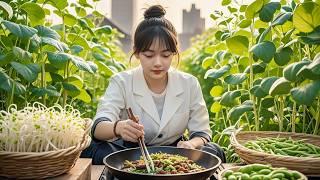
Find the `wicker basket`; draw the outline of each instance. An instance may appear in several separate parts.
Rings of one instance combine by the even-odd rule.
[[[86,128],[81,142],[75,146],[70,147],[66,149],[62,149],[54,151],[42,152],[38,153],[34,152],[12,152],[0,151],[0,176],[9,178],[28,179],[39,179],[57,176],[67,172],[74,166],[76,162],[79,157],[82,150],[89,146],[91,139],[88,133],[91,127],[92,122],[90,119],[86,119]]]
[[[244,145],[247,141],[252,140],[256,140],[257,138],[278,137],[290,137],[295,140],[305,140],[305,142],[320,146],[320,136],[311,135],[300,133],[279,132],[265,131],[259,131],[255,132],[245,132],[233,133],[231,137],[231,143],[239,157],[247,163],[250,164],[255,163],[266,164],[270,164],[274,167],[285,167],[289,169],[296,170],[303,173],[307,175],[320,175],[320,158],[300,157],[287,156],[270,154],[253,150],[245,147]]]
[[[223,177],[224,175],[227,170],[238,171],[238,169],[241,167],[237,166],[235,166],[233,167],[227,168],[220,172],[218,176],[218,180],[223,180]],[[303,174],[299,172],[298,172],[302,178],[299,180],[307,180],[308,178]]]

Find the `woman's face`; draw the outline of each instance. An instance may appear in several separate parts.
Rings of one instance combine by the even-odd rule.
[[[150,48],[145,51],[141,52],[136,55],[138,59],[139,59],[144,72],[145,77],[149,79],[155,80],[159,80],[165,78],[166,78],[166,74],[168,70],[170,67],[174,53],[169,50],[165,47],[165,44],[159,42],[159,39],[155,39],[151,45]]]

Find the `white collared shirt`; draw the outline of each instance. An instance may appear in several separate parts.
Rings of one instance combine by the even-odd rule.
[[[113,75],[109,80],[109,84],[103,97],[102,96],[98,106],[96,115],[94,119],[104,117],[114,121],[121,119],[128,119],[125,109],[131,107],[135,115],[139,116],[140,123],[144,125],[145,137],[146,143],[150,145],[167,145],[176,141],[184,132],[187,128],[191,136],[194,133],[201,132],[211,137],[211,130],[209,124],[209,117],[206,105],[202,93],[200,85],[196,77],[192,75],[170,68],[168,72],[168,81],[164,103],[161,117],[160,117],[155,103],[153,99],[144,77],[142,68],[140,65],[139,67]]]

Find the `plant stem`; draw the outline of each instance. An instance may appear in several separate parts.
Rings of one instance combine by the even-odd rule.
[[[315,119],[316,117],[316,123],[313,134],[316,135],[318,134],[318,132],[320,121],[320,99],[318,96],[317,108],[316,106],[317,112]]]
[[[280,100],[279,103],[279,131],[281,132],[283,129],[283,117],[284,103],[283,96],[280,96],[279,99]]]
[[[302,132],[304,133],[305,132],[305,128],[306,114],[306,105],[303,105],[303,128]]]
[[[255,98],[249,91],[250,95],[250,99],[252,100],[253,104],[253,108],[255,123],[255,130],[258,131],[259,131],[260,124],[259,122],[259,118],[258,116],[256,104]],[[253,72],[253,60],[252,53],[249,53],[249,59],[250,73],[249,84],[249,88],[250,90],[253,86],[254,75]],[[251,47],[254,43],[254,28],[253,30],[254,22],[254,18],[250,27],[250,28],[252,36],[251,37]]]
[[[293,110],[291,120],[292,128],[292,132],[295,132],[295,127],[296,113],[296,102],[294,102],[293,105]]]

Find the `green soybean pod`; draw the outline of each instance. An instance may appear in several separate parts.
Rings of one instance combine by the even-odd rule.
[[[265,176],[266,175],[262,175],[258,174],[257,175],[251,176],[251,180],[263,180]]]
[[[268,175],[269,174],[272,172],[270,169],[263,169],[259,171],[258,174]]]
[[[271,178],[277,178],[281,179],[285,177],[285,174],[281,173],[275,173],[271,175]]]
[[[249,180],[250,178],[249,174],[242,174],[241,176],[241,180]]]
[[[227,178],[234,173],[233,172],[232,170],[226,170],[224,174],[224,177],[228,177]]]
[[[229,176],[228,179],[229,180],[237,180],[236,176],[234,176],[233,174]]]

